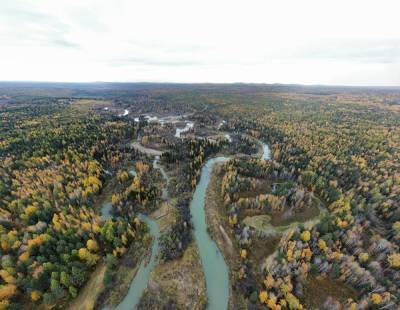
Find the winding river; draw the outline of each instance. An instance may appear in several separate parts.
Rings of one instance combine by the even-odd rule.
[[[224,258],[216,244],[207,232],[207,227],[205,211],[205,199],[207,187],[209,183],[214,164],[230,160],[226,157],[216,157],[208,160],[202,168],[200,180],[195,190],[190,206],[190,211],[192,216],[194,236],[198,247],[206,282],[208,305],[208,310],[220,310],[227,309],[229,298],[229,270]],[[149,226],[150,233],[153,238],[150,261],[144,260],[140,263],[139,269],[131,283],[128,293],[121,302],[115,309],[121,310],[136,309],[142,295],[148,283],[151,270],[156,266],[156,257],[159,250],[159,244],[160,230],[157,222],[144,214],[139,214],[139,218]],[[102,218],[106,220],[112,217],[111,212],[111,203],[108,201],[103,203],[101,212]],[[159,156],[155,156],[153,163],[154,168],[159,169],[168,186],[169,178],[162,166],[159,163]],[[262,159],[270,159],[270,150],[267,144],[262,143],[263,150]],[[162,194],[163,200],[169,200],[169,195],[168,190],[164,188]]]
[[[208,160],[202,168],[200,181],[196,187],[190,207],[194,229],[194,235],[199,251],[206,282],[208,305],[208,310],[218,310],[227,309],[229,298],[229,269],[219,249],[208,233],[207,228],[205,210],[205,198],[206,192],[210,179],[214,164],[230,160],[226,157],[216,157]],[[260,141],[263,149],[262,159],[270,159],[270,150],[268,145]]]
[[[212,239],[207,231],[207,227],[205,211],[205,200],[206,192],[214,165],[217,163],[229,160],[227,157],[217,157],[207,160],[201,171],[201,175],[200,180],[195,189],[190,206],[190,210],[192,217],[194,237],[198,248],[203,270],[205,276],[208,302],[207,308],[210,310],[222,310],[227,309],[228,305],[230,289],[229,276],[229,269],[217,245]],[[149,226],[150,233],[153,238],[150,260],[143,260],[140,264],[137,273],[132,281],[128,293],[115,309],[121,310],[136,309],[142,295],[148,283],[151,270],[156,266],[156,257],[159,250],[159,244],[160,230],[157,222],[146,215],[139,214],[139,218]],[[154,156],[153,167],[160,170],[163,177],[167,181],[167,186],[163,188],[162,193],[163,200],[170,200],[168,189],[169,178],[162,166],[159,163],[159,151],[153,152],[149,149],[139,148],[137,143],[136,147],[141,151]],[[268,144],[258,141],[262,148],[261,159],[270,160],[271,154]],[[103,219],[107,219],[111,217],[111,202],[105,202],[102,207],[102,215]],[[179,138],[181,133],[188,131],[193,126],[192,123],[187,123],[185,128],[177,128],[175,136]],[[267,258],[265,266],[269,265],[276,255],[275,253]],[[321,218],[319,216],[310,220],[308,224],[314,224]],[[281,228],[285,230],[289,227],[299,224],[295,223]],[[225,139],[230,140],[230,136],[228,134]]]
[[[229,159],[225,157],[217,157],[208,160],[202,169],[200,181],[196,187],[190,207],[194,229],[194,235],[199,251],[206,282],[208,302],[208,309],[213,310],[221,310],[227,308],[229,297],[229,271],[226,263],[216,244],[211,238],[207,231],[205,211],[205,200],[206,190],[209,183],[213,167],[215,163],[225,161]]]

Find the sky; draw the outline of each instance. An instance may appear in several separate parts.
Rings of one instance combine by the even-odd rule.
[[[273,0],[248,0],[244,1],[228,0],[140,0],[0,0],[0,80],[7,81],[106,82],[152,82],[275,83],[400,86],[400,4],[398,0],[332,0]]]

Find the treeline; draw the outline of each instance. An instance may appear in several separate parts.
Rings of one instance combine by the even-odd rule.
[[[190,207],[189,207],[193,192],[200,178],[201,169],[207,157],[219,150],[222,145],[220,141],[211,141],[208,139],[190,139],[176,140],[168,145],[169,151],[163,153],[161,157],[162,162],[167,165],[175,165],[178,169],[178,173],[174,181],[175,183],[174,190],[172,194],[178,198],[176,206],[178,213],[177,219],[174,225],[164,233],[161,239],[161,253],[163,258],[167,260],[175,259],[182,256],[186,248],[192,239]]]

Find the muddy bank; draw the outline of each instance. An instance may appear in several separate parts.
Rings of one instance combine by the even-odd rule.
[[[159,263],[152,272],[147,289],[146,289],[138,307],[140,309],[164,309],[169,306],[179,309],[190,309],[201,310],[205,308],[207,302],[205,281],[199,256],[196,245],[193,241],[186,250],[182,258],[170,261]]]
[[[104,277],[106,270],[106,264],[102,262],[98,264],[95,270],[91,275],[89,280],[84,287],[80,291],[78,296],[70,302],[66,309],[73,310],[81,310],[94,309],[97,300],[100,295],[104,289]]]
[[[139,309],[164,309],[170,307],[180,309],[193,309],[200,310],[205,308],[207,302],[205,280],[196,245],[193,240],[180,259],[165,261],[160,260],[151,273],[148,285],[142,297],[138,306]],[[169,200],[162,203],[159,209],[152,213],[152,218],[156,219],[161,231],[165,231],[175,223],[178,212],[175,206],[176,202],[176,198],[170,198]]]

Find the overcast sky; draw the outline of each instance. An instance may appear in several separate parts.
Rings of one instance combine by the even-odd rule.
[[[0,0],[0,80],[61,81],[121,81],[196,82],[240,82],[362,85],[400,85],[400,4],[398,0],[345,0],[301,0],[247,1],[224,0],[140,0]]]

